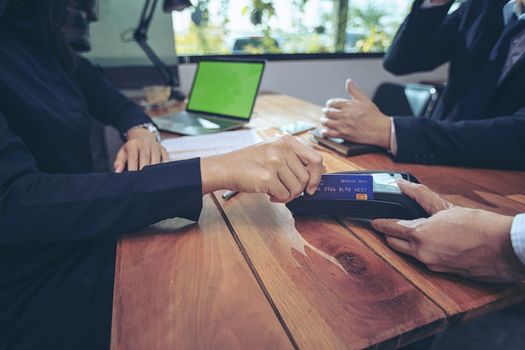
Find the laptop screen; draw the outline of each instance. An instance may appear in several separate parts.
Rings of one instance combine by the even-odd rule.
[[[264,62],[250,61],[201,61],[198,66],[190,96],[187,109],[190,111],[207,113],[248,120],[251,115],[264,69]]]

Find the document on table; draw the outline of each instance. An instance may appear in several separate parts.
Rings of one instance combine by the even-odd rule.
[[[162,144],[168,152],[171,160],[178,160],[209,156],[225,153],[241,148],[256,144],[262,141],[262,139],[255,130],[249,130],[229,131],[197,136],[187,136],[169,139],[162,141]]]

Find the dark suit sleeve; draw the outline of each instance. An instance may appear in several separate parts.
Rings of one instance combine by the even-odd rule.
[[[429,8],[421,8],[422,0],[418,0],[414,2],[412,10],[400,27],[384,59],[383,65],[386,70],[394,74],[407,74],[422,71],[426,71],[431,70],[446,62],[450,59],[451,53],[454,47],[454,42],[459,38],[458,29],[464,6],[448,16],[447,14],[452,3],[446,5]]]
[[[395,161],[429,164],[449,164],[467,166],[504,168],[525,170],[525,107],[513,115],[481,120],[468,120],[459,122],[437,121],[424,118],[398,117],[394,119],[398,150]]]
[[[202,188],[200,174],[200,159],[195,159],[147,167],[142,171],[119,174],[111,173],[99,173],[74,175],[70,174],[51,174],[38,171],[33,157],[21,139],[11,130],[4,116],[0,112],[0,244],[19,244],[74,241],[87,239],[99,235],[129,232],[164,219],[177,216],[197,220],[202,206]]]
[[[118,91],[108,79],[104,75],[100,68],[93,65],[86,59],[79,57],[77,66],[74,73],[88,104],[89,110],[94,117],[105,125],[112,125],[122,134],[134,126],[141,124],[152,122],[148,115],[144,112],[142,108]]]

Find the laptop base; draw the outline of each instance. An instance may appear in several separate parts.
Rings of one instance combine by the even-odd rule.
[[[214,133],[241,128],[247,123],[235,122],[202,114],[201,114],[184,111],[181,112],[161,117],[152,117],[153,120],[160,130],[171,132],[179,134],[193,136]]]

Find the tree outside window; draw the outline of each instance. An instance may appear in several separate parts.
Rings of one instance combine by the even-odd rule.
[[[182,56],[213,55],[225,55],[322,53],[384,52],[391,42],[401,22],[406,15],[412,2],[411,0],[349,0],[199,0],[194,2],[195,6],[193,10],[173,14],[177,53]]]

